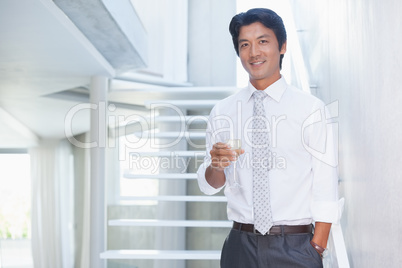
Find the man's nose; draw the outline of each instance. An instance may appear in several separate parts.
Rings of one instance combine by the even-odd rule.
[[[259,50],[258,46],[254,45],[251,45],[250,48],[250,57],[254,57],[259,55],[260,54],[260,50]]]

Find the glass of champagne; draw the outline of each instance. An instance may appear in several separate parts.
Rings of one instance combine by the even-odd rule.
[[[238,188],[241,187],[236,178],[236,163],[238,158],[241,153],[241,140],[239,139],[230,139],[225,143],[231,147],[230,149],[236,152],[236,158],[234,162],[233,163],[233,179],[234,183],[232,187]]]

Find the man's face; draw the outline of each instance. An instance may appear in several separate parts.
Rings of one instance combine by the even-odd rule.
[[[278,41],[273,31],[259,22],[256,22],[249,25],[240,27],[239,40],[239,56],[243,66],[248,73],[250,78],[250,81],[257,89],[263,89],[268,86],[280,78],[280,54],[284,54],[286,51],[286,42],[279,51],[278,47]]]

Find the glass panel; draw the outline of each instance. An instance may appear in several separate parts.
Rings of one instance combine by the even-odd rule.
[[[31,236],[31,222],[30,218],[31,204],[31,188],[30,165],[30,158],[28,154],[0,154],[0,246],[0,261],[1,267],[19,267],[24,268],[33,267],[32,263],[31,244],[30,240]]]

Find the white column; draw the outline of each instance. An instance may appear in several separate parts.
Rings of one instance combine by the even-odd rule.
[[[91,149],[91,156],[90,160],[91,166],[91,172],[90,176],[91,180],[90,201],[90,268],[101,268],[105,267],[105,261],[100,259],[100,253],[106,250],[106,238],[105,187],[105,153],[107,138],[106,111],[107,104],[108,78],[100,76],[95,76],[91,78],[90,91],[90,102],[93,106],[91,110],[91,123],[90,134],[91,142],[96,142],[96,146]]]

